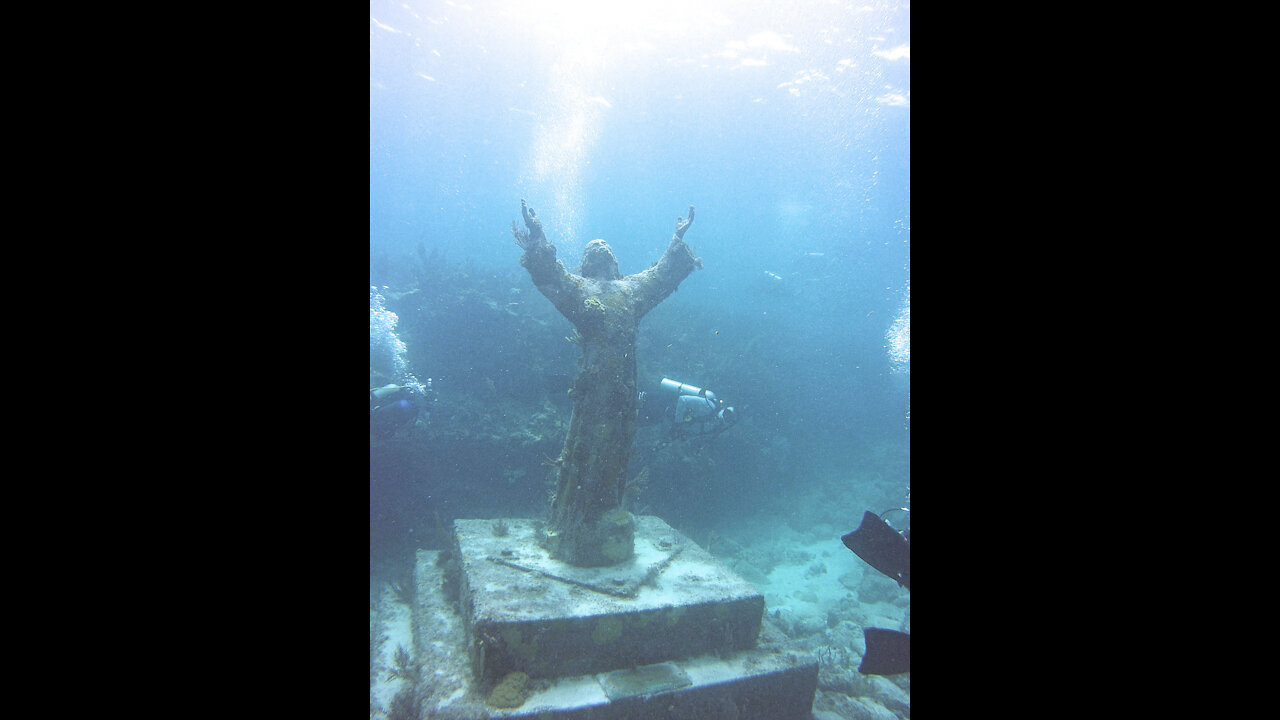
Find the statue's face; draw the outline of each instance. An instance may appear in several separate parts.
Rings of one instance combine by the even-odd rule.
[[[588,243],[584,251],[581,265],[578,272],[581,276],[599,280],[615,280],[621,277],[617,261],[607,242],[602,239],[595,239]]]

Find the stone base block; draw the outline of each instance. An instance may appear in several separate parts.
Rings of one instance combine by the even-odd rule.
[[[516,670],[537,679],[601,673],[712,653],[730,653],[755,647],[764,608],[764,597],[740,577],[658,517],[635,516],[635,557],[619,565],[602,568],[576,568],[551,558],[538,542],[539,527],[529,519],[455,520],[455,551],[461,607],[473,674],[483,682],[493,682]]]

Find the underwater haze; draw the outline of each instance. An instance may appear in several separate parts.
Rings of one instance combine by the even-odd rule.
[[[629,472],[647,478],[626,509],[660,517],[729,564],[766,594],[767,610],[795,638],[819,638],[843,622],[910,629],[906,590],[866,589],[873,573],[839,542],[868,511],[910,506],[910,28],[908,3],[831,0],[653,0],[622,3],[605,0],[374,0],[370,5],[370,386],[417,384],[427,399],[413,420],[370,439],[370,593],[408,574],[416,548],[444,548],[453,519],[547,517],[550,461],[561,452],[572,408],[568,390],[580,368],[572,326],[533,285],[511,233],[523,198],[536,211],[567,269],[576,269],[589,240],[607,239],[625,276],[657,262],[691,204],[697,216],[684,238],[702,264],[638,326],[639,388],[657,394],[663,377],[707,389],[735,409],[737,423],[710,437],[675,438],[662,422],[639,428]],[[892,714],[910,717],[891,700],[822,680],[831,714],[853,717],[848,704],[878,702]],[[827,656],[825,662],[857,665],[856,658]]]

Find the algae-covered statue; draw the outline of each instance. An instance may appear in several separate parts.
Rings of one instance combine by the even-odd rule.
[[[624,561],[632,557],[634,526],[629,514],[621,508],[632,444],[637,428],[636,343],[639,320],[675,290],[681,281],[702,265],[682,239],[695,216],[691,205],[687,220],[678,217],[674,234],[663,256],[647,270],[623,277],[609,244],[599,238],[587,244],[577,273],[568,272],[556,256],[556,248],[547,240],[535,211],[520,201],[526,231],[511,223],[517,245],[524,250],[520,262],[528,271],[536,287],[576,327],[582,351],[581,371],[572,389],[573,409],[564,449],[554,463],[557,469],[555,496],[546,533],[546,544],[553,557],[577,566],[605,566]]]

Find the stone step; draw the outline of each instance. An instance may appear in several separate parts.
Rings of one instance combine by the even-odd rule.
[[[520,707],[502,710],[487,707],[488,717],[546,720],[657,720],[665,718],[760,720],[809,720],[817,683],[818,662],[805,653],[780,651],[776,648],[756,648],[720,656],[706,655],[627,670],[531,682]]]

